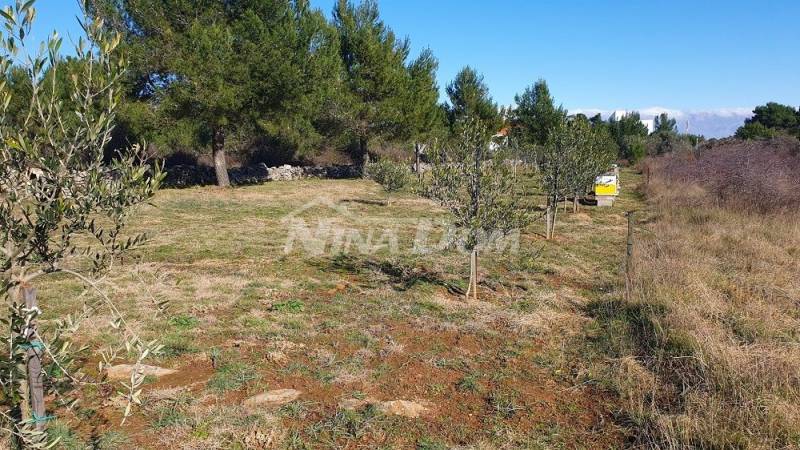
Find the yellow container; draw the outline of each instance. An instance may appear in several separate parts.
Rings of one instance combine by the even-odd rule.
[[[614,176],[606,176],[597,177],[595,184],[595,195],[600,196],[615,196],[619,195],[617,178]]]

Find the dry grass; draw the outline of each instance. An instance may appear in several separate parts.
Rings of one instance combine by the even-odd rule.
[[[648,194],[653,200],[651,214],[637,242],[633,288],[630,300],[599,303],[594,308],[601,325],[595,338],[615,358],[613,383],[626,403],[626,411],[636,430],[636,443],[650,447],[667,448],[800,448],[800,244],[800,215],[796,211],[770,215],[711,206],[705,200],[709,186],[687,185],[675,190],[653,171]],[[681,198],[687,191],[698,200],[693,205]]]
[[[150,363],[179,370],[176,375],[147,382],[144,408],[122,429],[110,384],[80,391],[82,409],[52,411],[84,441],[106,432],[127,434],[132,448],[398,448],[515,448],[580,447],[591,443],[607,447],[623,443],[623,430],[610,417],[618,407],[611,396],[568,367],[573,363],[572,350],[590,321],[584,309],[592,300],[609,298],[618,279],[624,244],[624,210],[642,206],[632,189],[636,175],[624,172],[624,196],[614,209],[585,208],[580,214],[562,213],[556,241],[544,242],[541,221],[523,231],[518,254],[485,254],[481,261],[483,301],[467,303],[448,288],[466,286],[467,256],[452,250],[421,255],[411,253],[418,218],[435,224],[447,213],[409,193],[393,193],[391,205],[362,201],[387,197],[376,184],[362,180],[312,180],[221,190],[210,188],[162,191],[132,224],[135,231],[148,232],[153,238],[119,265],[102,286],[144,338],[160,338],[167,352]],[[395,229],[401,242],[399,254],[310,255],[299,250],[284,255],[287,230],[281,218],[322,195],[349,212],[344,217],[319,204],[301,214],[310,223],[318,217],[329,218],[359,229]],[[81,308],[83,285],[68,277],[46,278],[39,287],[45,328],[58,316]],[[370,411],[344,412],[338,404],[351,398],[408,399],[431,403],[433,414],[423,419],[379,417]],[[249,411],[241,407],[243,399],[267,389],[295,388],[304,392],[298,401],[278,409]],[[108,325],[108,316],[93,317],[75,338],[94,350],[119,341]],[[84,362],[90,371],[98,357],[87,351]],[[496,412],[500,403],[512,405],[513,415]],[[163,299],[171,301],[166,312],[156,308]],[[122,353],[119,362],[131,362]]]

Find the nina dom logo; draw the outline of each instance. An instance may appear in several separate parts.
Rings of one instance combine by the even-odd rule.
[[[464,246],[468,231],[445,219],[418,218],[410,219],[382,216],[366,216],[354,213],[344,204],[326,196],[320,196],[282,217],[281,223],[286,232],[283,250],[284,254],[303,254],[311,256],[332,256],[342,254],[359,254],[363,255],[388,254],[394,255],[402,253],[427,254],[455,249],[468,253]],[[505,254],[516,254],[519,248],[520,230],[516,229],[507,232],[483,232],[478,235],[479,251]]]

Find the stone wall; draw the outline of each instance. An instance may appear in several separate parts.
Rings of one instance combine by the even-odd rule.
[[[268,167],[264,164],[229,169],[229,176],[231,183],[235,185],[245,185],[260,184],[270,181],[290,181],[309,178],[341,179],[350,178],[357,178],[361,176],[361,172],[359,166],[349,165],[323,166],[297,166],[285,165],[277,167]],[[216,176],[213,168],[208,166],[197,166],[177,165],[166,169],[167,175],[163,185],[168,187],[179,188],[194,186],[212,185],[216,183]]]

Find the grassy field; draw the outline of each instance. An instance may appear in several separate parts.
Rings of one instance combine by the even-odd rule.
[[[771,202],[738,203],[736,208],[717,207],[720,196],[701,182],[679,189],[656,173],[647,189],[649,205],[634,257],[635,273],[630,301],[601,302],[593,306],[596,332],[590,332],[596,351],[610,357],[608,378],[618,393],[637,445],[661,448],[800,448],[800,261],[800,217],[795,209],[764,214],[759,211]]]
[[[161,339],[166,351],[150,363],[177,370],[173,375],[147,381],[142,410],[124,427],[118,426],[120,411],[111,385],[81,389],[81,409],[59,411],[50,428],[68,448],[133,446],[139,448],[446,448],[454,446],[477,448],[618,448],[624,446],[629,432],[614,419],[620,405],[616,395],[595,376],[581,354],[591,319],[588,305],[618,297],[624,251],[626,210],[643,206],[632,188],[639,177],[626,171],[622,199],[614,209],[585,208],[580,213],[561,213],[557,239],[547,242],[542,238],[543,221],[534,222],[520,237],[519,251],[481,255],[481,302],[466,302],[458,292],[466,286],[469,257],[454,250],[417,254],[412,251],[419,219],[428,220],[436,236],[446,212],[410,193],[393,195],[390,204],[378,186],[365,180],[281,182],[229,190],[206,188],[162,191],[136,218],[132,228],[152,235],[145,246],[128,255],[102,285],[142,337]],[[318,218],[363,232],[392,230],[397,237],[396,254],[388,246],[370,253],[310,254],[298,239],[288,255],[285,248],[290,228],[286,218],[303,219],[311,227]],[[74,311],[93,298],[78,281],[58,276],[40,285],[40,301],[47,318]],[[119,341],[105,317],[94,316],[76,336],[76,340],[100,349]],[[296,389],[302,393],[296,401],[277,407],[245,407],[245,398],[273,389]],[[418,419],[382,413],[381,402],[407,400],[425,408]],[[88,351],[83,360],[90,373],[100,357]],[[168,299],[167,309],[157,306]]]

